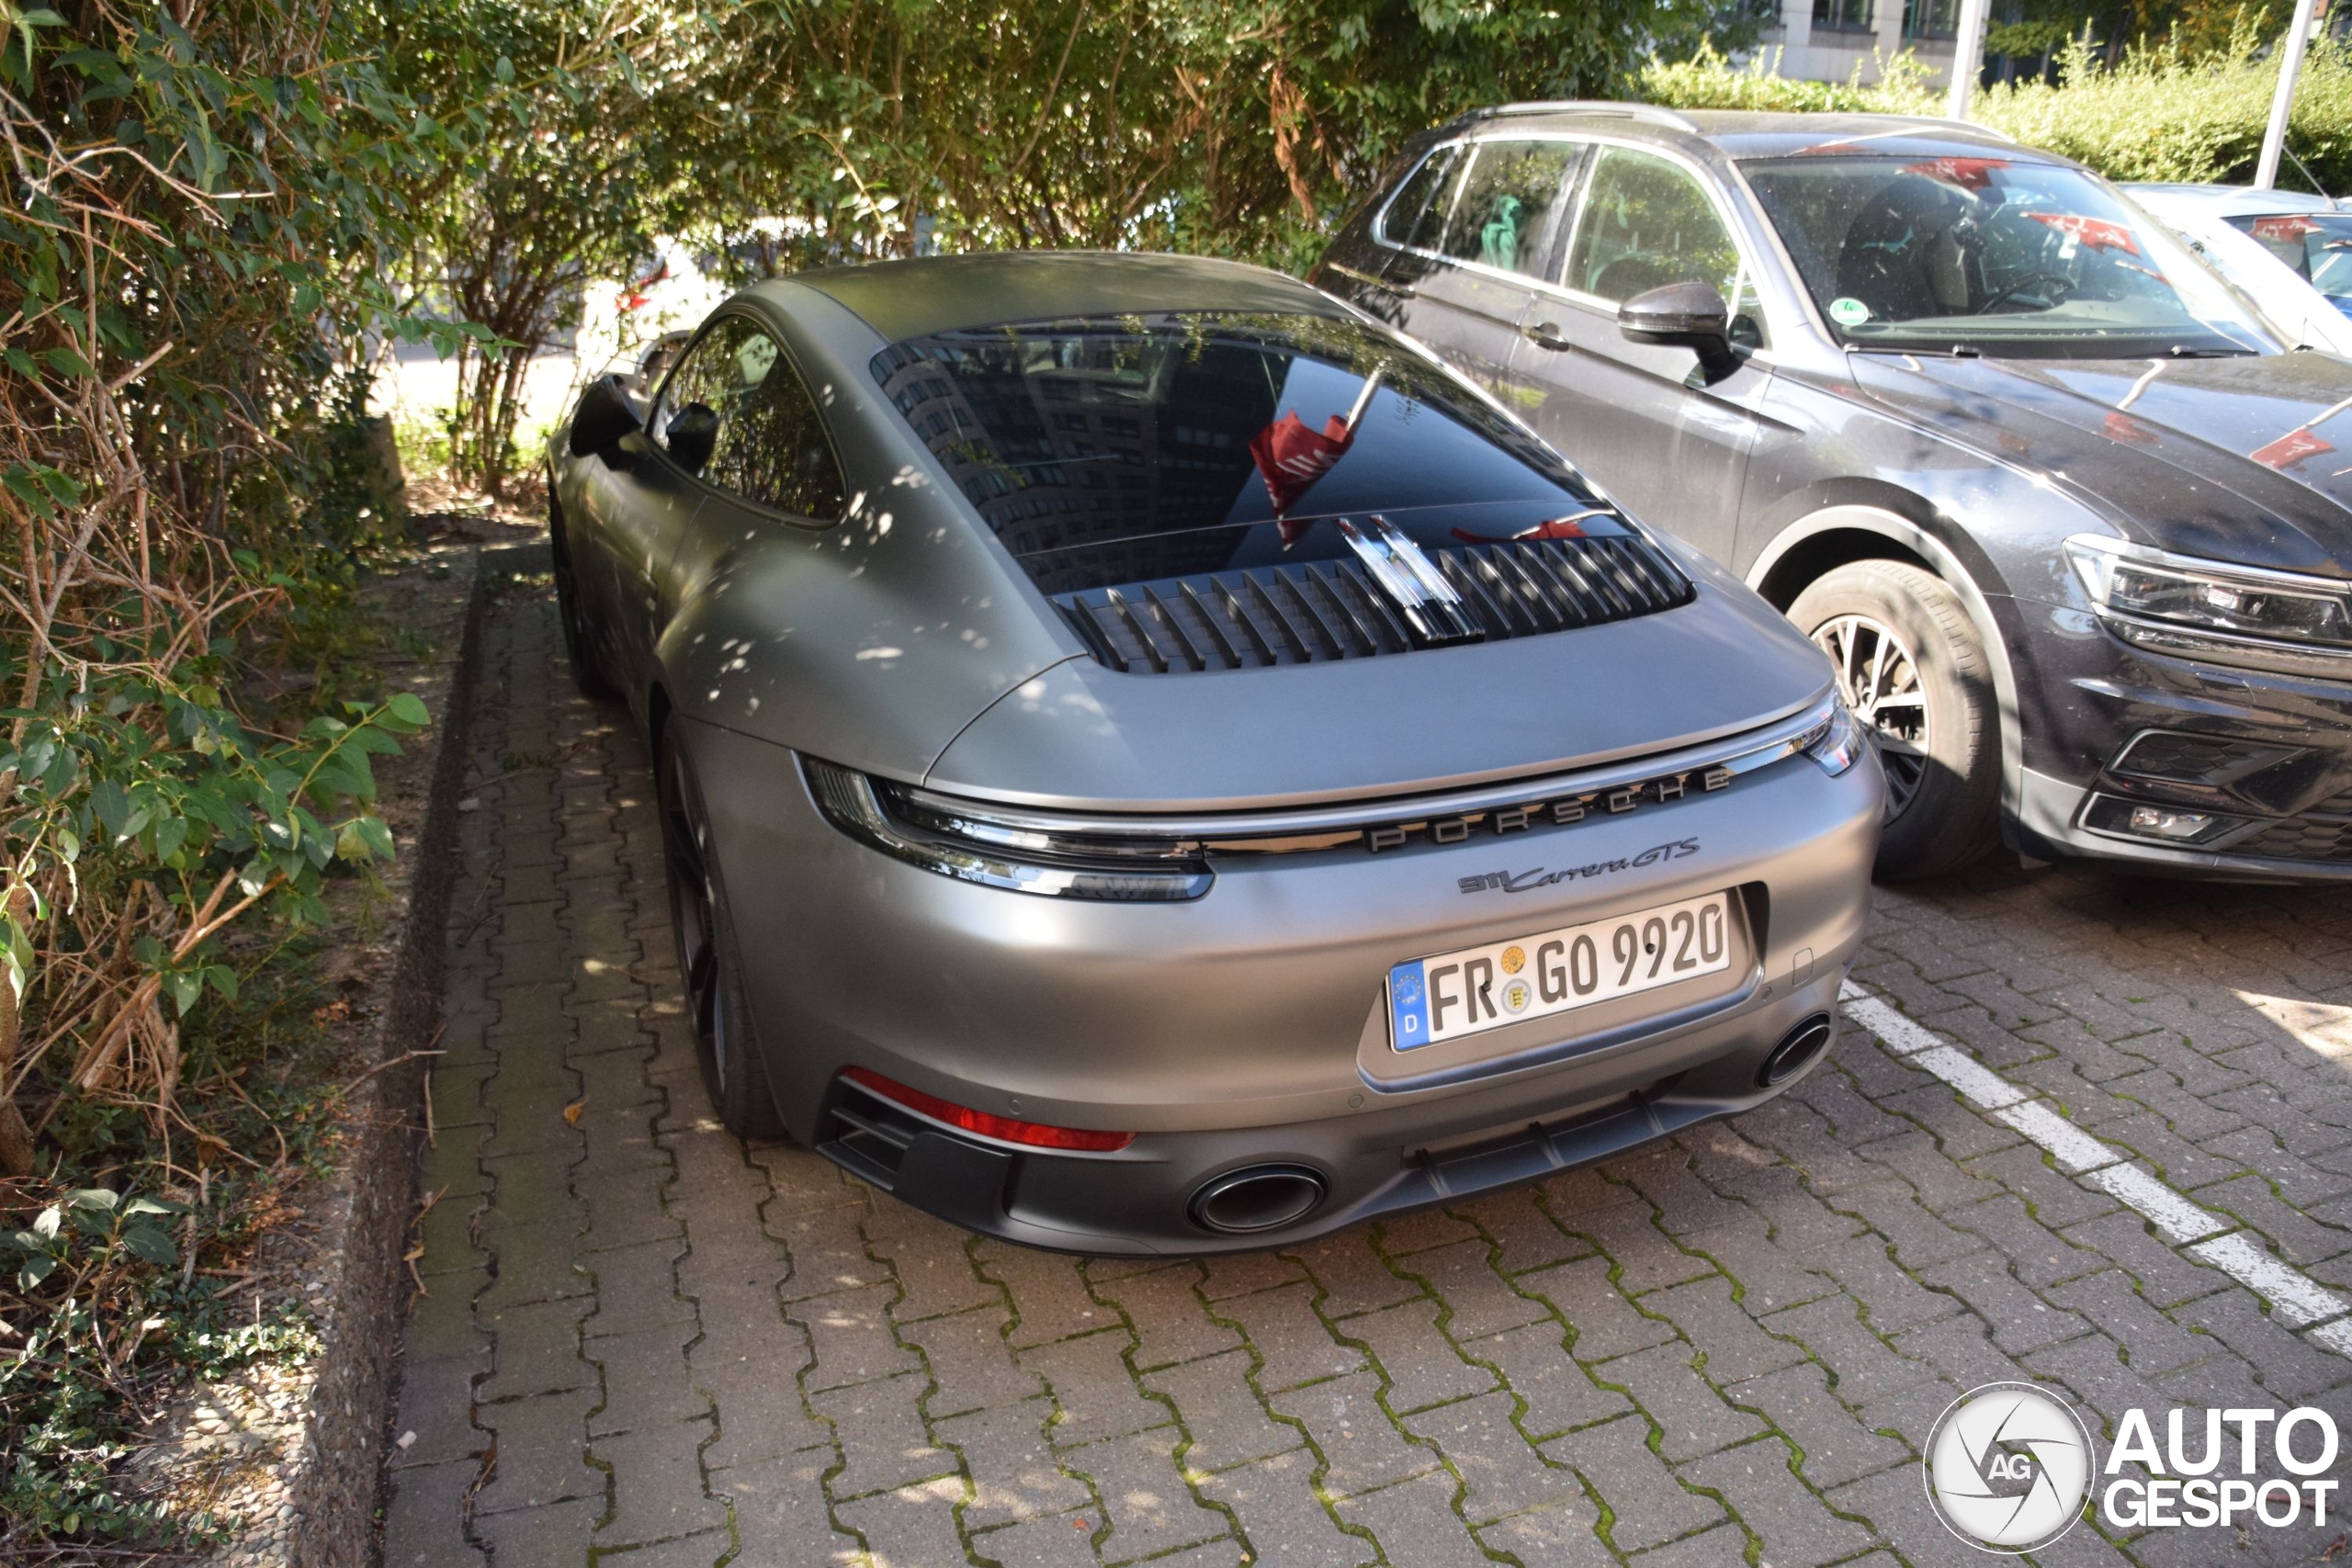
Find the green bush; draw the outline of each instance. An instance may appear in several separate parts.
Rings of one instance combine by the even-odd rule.
[[[2227,49],[2199,60],[2168,45],[2130,50],[2113,67],[2100,65],[2087,45],[2076,40],[2061,57],[2062,85],[2025,82],[1983,89],[1972,103],[1971,118],[2026,143],[2075,159],[2117,180],[2244,184],[2252,175],[2277,82],[2276,61],[2256,57],[2261,36],[2243,26]],[[1941,114],[1944,96],[1928,86],[1923,68],[1907,52],[1888,62],[1878,84],[1800,82],[1774,75],[1771,51],[1741,67],[1704,49],[1689,62],[1650,64],[1640,76],[1640,93],[1650,101],[1679,107]],[[2352,52],[2324,46],[2309,55],[2292,107],[2288,145],[2332,195],[2352,191]],[[2290,164],[2282,171],[2281,185],[2301,185]]]

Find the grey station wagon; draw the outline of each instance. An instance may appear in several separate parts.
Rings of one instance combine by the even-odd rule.
[[[2028,857],[2093,856],[2168,872],[2265,879],[2352,877],[2352,362],[2279,343],[2175,239],[2086,169],[1962,124],[1887,117],[1674,112],[1636,104],[1530,104],[1473,116],[1419,138],[1331,246],[1312,278],[1433,346],[1577,461],[1632,515],[1693,544],[1765,593],[1827,653],[1883,756],[1892,801],[1879,870],[1917,875],[1962,866],[2003,840]]]
[[[656,750],[673,922],[707,1089],[730,1129],[793,1134],[879,1187],[974,1229],[1060,1248],[1148,1254],[1271,1244],[1589,1161],[1778,1093],[1820,1058],[1862,923],[1884,792],[1821,654],[1745,585],[1600,497],[1572,465],[1420,346],[1296,280],[1227,263],[1081,254],[939,258],[816,272],[759,285],[720,309],[643,397],[616,380],[593,386],[550,454],[558,589],[581,678],[626,698]]]

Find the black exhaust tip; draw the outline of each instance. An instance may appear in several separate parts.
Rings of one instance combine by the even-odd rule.
[[[1204,1228],[1234,1235],[1275,1230],[1302,1220],[1320,1204],[1327,1191],[1323,1179],[1311,1169],[1292,1166],[1261,1166],[1231,1172],[1204,1183],[1194,1194],[1190,1208],[1192,1219]]]
[[[1772,1050],[1758,1073],[1758,1086],[1768,1088],[1784,1082],[1810,1065],[1829,1043],[1832,1034],[1832,1020],[1826,1014],[1815,1014],[1798,1024]]]

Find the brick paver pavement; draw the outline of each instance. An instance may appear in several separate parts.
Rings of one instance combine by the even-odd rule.
[[[872,1191],[798,1147],[741,1145],[707,1120],[673,966],[647,760],[625,716],[572,693],[548,601],[526,593],[493,615],[456,917],[422,1256],[384,1531],[387,1564],[869,1565],[1454,1565],[1965,1564],[1985,1560],[1939,1528],[1925,1506],[1917,1450],[1937,1414],[1969,1386],[2022,1377],[2063,1389],[2109,1438],[2126,1407],[2321,1405],[2346,1418],[2352,1364],[1914,1064],[1851,1027],[1827,1066],[1770,1108],[1601,1168],[1272,1254],[1181,1261],[1077,1260],[972,1237]],[[1882,893],[1860,980],[2328,1285],[2352,1287],[2352,907],[2341,894],[2167,886],[2086,872],[1986,870],[1963,882]],[[2157,1567],[2317,1561],[2337,1534],[2328,1529],[2154,1530],[2119,1541],[2086,1523],[2039,1560]]]

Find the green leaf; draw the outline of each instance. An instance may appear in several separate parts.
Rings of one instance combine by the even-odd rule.
[[[19,1292],[29,1292],[48,1277],[57,1268],[57,1259],[53,1257],[44,1254],[28,1258],[18,1269],[17,1279]]]
[[[185,1017],[202,994],[203,976],[201,970],[172,974],[165,983],[179,1016]]]
[[[402,692],[394,694],[388,698],[385,706],[390,716],[412,728],[420,728],[429,724],[429,713],[424,702],[413,693]]]
[[[32,1231],[45,1239],[53,1238],[57,1235],[62,1218],[62,1208],[57,1204],[51,1204],[40,1211],[32,1223]]]
[[[120,1238],[123,1245],[139,1258],[159,1267],[171,1267],[177,1262],[176,1250],[169,1235],[162,1230],[145,1225],[132,1225],[125,1228]]]
[[[364,816],[352,818],[344,824],[336,837],[336,852],[342,858],[351,861],[390,861],[397,852],[390,829],[379,817]]]
[[[234,969],[225,965],[210,965],[204,972],[206,980],[223,998],[234,1002],[239,993],[239,978]]]
[[[123,835],[123,828],[130,814],[130,805],[127,794],[119,781],[110,778],[99,781],[91,791],[91,805],[111,838],[119,841]]]
[[[120,1201],[119,1194],[110,1190],[101,1189],[83,1189],[70,1191],[63,1196],[62,1202],[67,1209],[87,1211],[113,1211]]]

